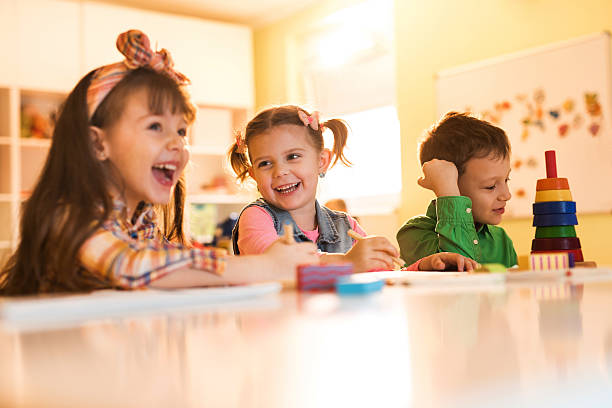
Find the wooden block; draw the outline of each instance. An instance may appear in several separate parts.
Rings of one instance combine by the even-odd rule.
[[[333,289],[335,285],[337,277],[352,274],[353,272],[353,267],[352,263],[345,263],[341,264],[302,265],[297,267],[297,286],[298,290],[320,290]]]
[[[575,263],[575,267],[592,268],[596,268],[597,266],[596,262],[592,261],[584,261],[582,262],[577,262]]]
[[[576,203],[573,201],[550,201],[548,202],[539,202],[533,203],[533,215],[542,214],[576,214]]]
[[[548,251],[576,249],[581,249],[579,238],[573,237],[561,237],[559,238],[537,238],[532,240],[532,251]]]
[[[576,262],[583,262],[584,260],[583,255],[581,249],[572,249],[574,250],[570,250],[548,251],[532,251],[531,253],[532,255],[536,254],[549,253],[564,253],[573,254],[573,261]]]
[[[529,264],[530,262],[530,255],[521,255],[517,257],[518,269],[521,270],[529,270],[530,268]]]
[[[545,151],[545,156],[546,170],[547,178],[556,178],[557,176],[556,161],[556,154],[554,150],[548,150],[550,151]]]
[[[481,266],[475,270],[474,269],[474,273],[503,273],[507,272],[507,268],[503,265],[498,263],[488,263],[486,264],[481,264]]]
[[[572,196],[570,190],[543,190],[539,191],[536,191],[536,195],[535,200],[536,203],[542,202],[555,201],[573,201]]]
[[[533,270],[551,270],[566,269],[570,268],[570,255],[566,252],[543,252],[541,253],[533,253],[529,256],[528,263],[528,269]]]
[[[533,226],[538,227],[555,226],[574,225],[578,225],[577,218],[575,214],[541,214],[533,216]]]
[[[569,184],[567,178],[547,178],[545,179],[541,179],[537,180],[536,187],[536,191],[547,190],[570,190]]]
[[[572,224],[568,226],[551,226],[537,227],[536,230],[535,238],[546,238],[569,237],[576,237],[576,233],[575,228]]]

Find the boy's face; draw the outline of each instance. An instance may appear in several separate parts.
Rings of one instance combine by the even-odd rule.
[[[461,195],[469,197],[472,201],[472,212],[475,223],[480,224],[485,224],[496,225],[500,223],[505,209],[506,202],[512,197],[508,187],[509,174],[511,170],[509,157],[501,158],[490,155],[482,158],[473,158],[467,161],[465,168],[465,172],[459,177],[458,184]]]

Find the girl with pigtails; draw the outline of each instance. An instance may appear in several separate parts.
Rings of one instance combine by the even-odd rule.
[[[342,120],[334,118],[320,123],[318,111],[311,113],[300,107],[292,105],[284,105],[267,109],[257,114],[247,125],[244,134],[238,133],[235,141],[228,152],[229,161],[239,181],[243,182],[250,177],[255,180],[261,198],[249,204],[242,210],[232,236],[234,254],[249,255],[262,253],[284,233],[284,226],[289,223],[293,228],[293,237],[296,242],[314,242],[320,252],[320,263],[352,262],[357,273],[372,270],[391,270],[400,252],[385,238],[378,236],[367,236],[358,223],[346,213],[332,210],[321,205],[316,198],[318,179],[324,177],[329,168],[339,161],[346,166],[351,164],[343,154],[348,134],[347,124]],[[439,253],[418,261],[406,269],[413,270],[426,270],[443,269],[448,265],[472,267],[464,258],[457,254]],[[333,133],[334,141],[332,151],[324,147],[323,133],[327,128]],[[351,230],[364,238],[360,239],[351,238],[356,236]]]

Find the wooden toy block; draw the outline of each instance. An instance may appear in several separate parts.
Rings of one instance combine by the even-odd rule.
[[[573,250],[545,251],[532,251],[531,253],[532,255],[536,254],[549,253],[565,253],[572,254],[573,256],[573,262],[583,262],[584,258],[581,249],[571,249]]]
[[[572,267],[570,263],[570,254],[566,252],[559,252],[555,253],[549,252],[544,252],[540,253],[532,253],[528,258],[528,269],[533,270],[551,270],[566,269]]]
[[[567,178],[547,178],[545,179],[541,179],[537,180],[536,187],[536,191],[547,190],[569,190],[569,184]]]
[[[535,238],[548,238],[571,237],[577,237],[576,233],[575,228],[572,224],[568,226],[551,226],[537,227],[536,230]]]
[[[570,190],[543,190],[539,191],[536,191],[536,195],[535,200],[536,203],[542,202],[555,201],[573,201],[573,199]]]
[[[504,265],[497,263],[487,263],[485,264],[481,264],[481,266],[475,270],[474,269],[474,273],[506,273],[507,271],[506,267]]]
[[[546,169],[547,178],[557,178],[556,159],[556,154],[554,150],[548,150],[550,151],[545,151],[545,155]]]
[[[579,239],[576,237],[562,237],[558,238],[537,238],[532,240],[532,251],[566,250],[575,249],[579,249],[581,248]]]
[[[382,289],[385,283],[384,279],[375,276],[371,274],[363,273],[338,277],[335,284],[336,292],[341,295],[362,295],[376,292]]]
[[[341,264],[302,265],[297,267],[297,286],[298,290],[319,290],[334,289],[337,277],[342,276],[353,274],[353,265],[350,263],[345,263]]]
[[[533,204],[533,215],[546,214],[576,214],[576,203],[573,201],[550,201],[548,202],[539,202]]]
[[[578,225],[577,218],[575,214],[541,214],[533,216],[533,226],[538,227],[554,226],[573,225]]]

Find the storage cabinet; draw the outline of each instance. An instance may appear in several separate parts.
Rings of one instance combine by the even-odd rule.
[[[150,35],[153,48],[157,44],[170,50],[176,62],[176,67],[192,79],[191,94],[199,109],[197,122],[190,131],[192,162],[188,171],[188,203],[197,210],[207,209],[206,215],[214,214],[214,218],[201,217],[203,212],[195,213],[194,220],[203,219],[209,223],[218,222],[253,199],[253,193],[239,190],[227,170],[225,155],[235,129],[242,128],[252,111],[253,91],[251,30],[247,27],[155,13],[85,1],[79,2],[64,0],[2,0],[0,4],[0,44],[8,57],[0,67],[0,264],[16,246],[18,239],[19,210],[23,199],[28,197],[37,180],[48,153],[51,141],[36,127],[33,136],[27,132],[31,115],[38,114],[49,121],[65,97],[84,74],[101,65],[118,61],[123,58],[114,46],[117,34],[131,28],[138,28]]]
[[[252,31],[247,27],[231,24],[206,21],[194,18],[171,16],[153,12],[147,12],[123,7],[94,3],[83,3],[83,55],[85,72],[111,61],[118,61],[122,58],[113,43],[119,33],[132,29],[139,29],[148,35],[153,49],[167,48],[171,52],[176,68],[192,80],[191,94],[194,101],[202,105],[242,108],[253,106],[254,90],[253,70]]]

